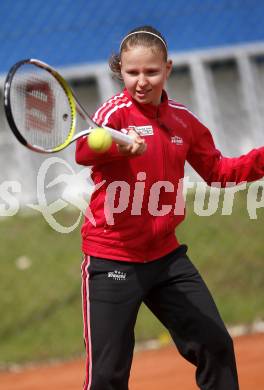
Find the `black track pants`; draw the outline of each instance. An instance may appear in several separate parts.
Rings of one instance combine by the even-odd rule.
[[[178,249],[158,260],[142,264],[108,260],[85,256],[82,266],[84,335],[87,357],[84,390],[127,390],[134,346],[134,327],[140,306],[143,301],[169,331],[181,355],[196,366],[196,381],[199,388],[203,390],[239,390],[235,359],[232,341],[221,319],[210,293],[197,270],[186,255],[187,246],[182,245]]]

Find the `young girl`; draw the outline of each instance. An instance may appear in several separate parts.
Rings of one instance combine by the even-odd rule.
[[[119,54],[110,59],[110,68],[124,81],[125,89],[102,105],[94,115],[94,119],[99,125],[128,130],[134,141],[131,146],[118,146],[114,143],[106,153],[96,153],[89,149],[86,137],[78,141],[75,160],[81,165],[93,166],[92,177],[98,188],[91,198],[90,209],[95,221],[86,217],[82,229],[84,260],[82,265],[84,337],[87,351],[85,390],[127,390],[134,345],[134,327],[140,306],[143,301],[169,331],[174,342],[182,356],[196,366],[196,380],[199,388],[205,390],[238,390],[237,372],[232,341],[221,319],[214,302],[202,278],[186,254],[188,246],[179,244],[175,235],[175,229],[184,218],[180,188],[184,172],[184,165],[187,160],[207,183],[220,182],[223,187],[228,182],[254,181],[264,176],[264,147],[237,158],[226,158],[216,149],[210,132],[195,116],[182,105],[168,98],[164,86],[172,68],[165,39],[157,30],[149,26],[142,26],[128,33],[121,42]]]

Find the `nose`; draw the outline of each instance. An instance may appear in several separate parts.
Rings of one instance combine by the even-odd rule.
[[[138,80],[138,86],[141,88],[145,87],[147,84],[147,79],[144,74],[140,74]]]

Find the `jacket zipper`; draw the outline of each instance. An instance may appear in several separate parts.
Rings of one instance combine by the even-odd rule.
[[[166,169],[165,164],[166,164],[165,160],[165,156],[164,143],[163,144],[161,135],[159,130],[159,137],[159,138],[161,142],[162,155],[163,167],[163,177],[162,179],[164,180],[166,176],[165,177],[166,171]],[[157,122],[160,129],[163,128],[166,130],[165,126],[161,124],[160,125],[159,118],[159,108],[157,108]]]
[[[162,180],[165,180],[166,169],[165,164],[165,155],[164,144],[162,141],[161,128],[164,127],[163,125],[159,123],[159,108],[157,108],[157,115],[156,120],[159,128],[158,131],[158,135],[160,143],[162,154],[162,162],[163,166],[162,173]],[[154,237],[155,239],[157,234],[156,221],[156,217],[154,220],[154,224],[153,228],[154,232]]]

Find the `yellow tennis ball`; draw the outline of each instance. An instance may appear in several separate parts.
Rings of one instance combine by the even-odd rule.
[[[170,335],[169,336],[168,332],[163,332],[159,335],[158,340],[161,346],[165,346],[169,344],[170,344],[171,340]]]
[[[111,135],[108,130],[107,130],[103,128],[97,128],[92,130],[92,131],[88,136],[88,137],[87,141],[90,148],[94,151],[100,153],[102,153],[106,151],[111,147],[112,143],[112,139]]]

